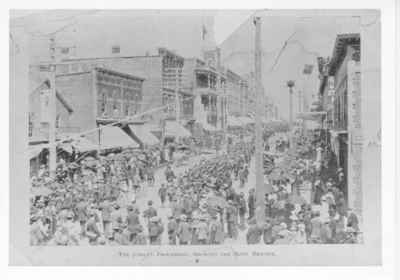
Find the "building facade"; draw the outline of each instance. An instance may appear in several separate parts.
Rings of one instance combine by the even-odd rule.
[[[190,58],[185,59],[183,87],[193,92],[194,100],[194,119],[203,125],[205,129],[215,130],[223,128],[226,122],[226,109],[227,105],[226,100],[226,79],[223,72],[218,67],[214,67],[212,63],[207,63],[199,58]]]
[[[132,76],[138,76],[143,78],[142,87],[142,95],[140,101],[140,109],[136,110],[136,113],[141,113],[152,110],[150,114],[146,114],[142,116],[142,120],[158,124],[163,118],[176,119],[177,115],[176,108],[176,97],[178,97],[181,103],[179,115],[179,118],[188,119],[193,118],[193,100],[191,91],[186,90],[183,86],[183,78],[182,74],[184,62],[184,58],[164,48],[159,48],[157,54],[144,56],[110,57],[74,59],[63,59],[57,66],[57,74],[70,74],[88,71],[97,67],[101,67]]]
[[[141,110],[142,90],[143,79],[138,77],[103,68],[96,67],[89,71],[78,72],[63,74],[57,74],[55,84],[57,97],[56,118],[56,131],[58,139],[62,139],[65,134],[77,134],[93,130],[100,126],[123,120],[129,123],[129,118],[133,116]],[[49,88],[48,82],[44,81],[40,86],[33,91],[30,96],[29,107],[29,132],[32,140],[41,138],[44,142],[48,141],[48,131],[47,120],[48,110],[47,106],[48,100],[46,94]],[[84,135],[95,144],[99,144],[100,138],[99,133],[92,133]]]
[[[324,121],[324,126],[328,132],[328,142],[336,158],[337,166],[342,168],[347,180],[347,189],[343,190],[350,205],[354,206],[354,200],[351,196],[354,188],[358,188],[353,181],[355,168],[361,170],[360,162],[361,153],[357,144],[359,131],[359,119],[361,115],[360,107],[361,103],[360,98],[361,94],[360,81],[360,34],[342,34],[337,36],[331,58],[327,59],[319,58],[320,84],[319,94],[322,110],[326,111],[326,117]]]

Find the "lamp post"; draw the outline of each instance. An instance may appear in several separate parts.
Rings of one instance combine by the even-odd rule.
[[[290,129],[292,129],[293,123],[293,88],[295,84],[296,83],[292,80],[288,80],[290,81],[287,81],[287,85],[289,89],[289,121]]]
[[[293,150],[293,130],[292,132],[293,126],[293,88],[295,84],[296,83],[292,80],[287,81],[287,83],[289,90],[289,132],[290,130],[289,139],[289,144],[290,150],[294,151]]]

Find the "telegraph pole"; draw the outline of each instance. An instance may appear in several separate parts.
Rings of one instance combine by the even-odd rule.
[[[48,78],[50,84],[48,109],[49,111],[49,118],[48,122],[49,128],[49,171],[51,176],[55,175],[57,161],[56,142],[56,113],[57,115],[56,108],[56,88],[55,84],[56,80],[56,51],[55,40],[54,36],[50,36],[50,55],[51,61],[49,69]]]
[[[262,223],[265,219],[264,202],[264,198],[265,194],[269,192],[269,187],[265,185],[264,180],[264,176],[263,157],[264,153],[263,144],[263,135],[262,122],[261,118],[264,114],[263,115],[264,105],[264,94],[261,79],[261,60],[262,62],[261,53],[261,17],[255,17],[254,22],[256,30],[255,31],[255,75],[256,97],[255,131],[255,149],[256,195],[256,219],[258,223]]]
[[[176,72],[175,79],[176,77],[175,86],[175,104],[176,121],[179,122],[180,118],[180,106],[179,89],[179,82],[180,84],[179,75],[179,66],[177,66],[176,68]]]

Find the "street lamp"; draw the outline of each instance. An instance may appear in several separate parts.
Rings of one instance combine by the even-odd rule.
[[[289,122],[290,128],[292,128],[293,122],[293,88],[295,84],[296,83],[292,80],[288,80],[287,83],[287,85],[289,89]]]

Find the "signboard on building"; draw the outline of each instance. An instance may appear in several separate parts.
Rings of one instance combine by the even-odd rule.
[[[362,138],[361,115],[361,75],[359,62],[349,61],[347,66],[348,88],[348,107],[347,111],[348,115],[348,132],[349,138],[348,161],[348,201],[349,207],[353,208],[358,213],[362,213],[362,183],[361,179],[362,163],[362,147],[363,143]]]

